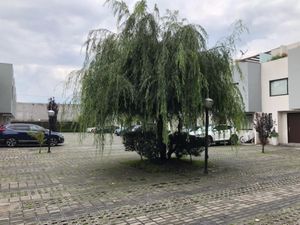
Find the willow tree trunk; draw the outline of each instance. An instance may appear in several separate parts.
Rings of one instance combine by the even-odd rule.
[[[177,131],[177,135],[176,133],[171,135],[169,135],[169,140],[168,151],[167,153],[168,159],[171,159],[172,154],[176,151],[177,148],[178,150],[178,143],[176,139],[181,136],[182,128],[183,128],[183,124],[182,117],[180,116],[178,116],[178,122]]]
[[[163,120],[162,115],[159,115],[157,125],[157,130],[158,142],[158,146],[160,153],[160,158],[163,162],[164,161],[166,160],[166,146],[163,142]]]
[[[178,116],[178,128],[177,126],[178,130],[179,135],[182,131],[183,125],[182,117],[179,115]]]

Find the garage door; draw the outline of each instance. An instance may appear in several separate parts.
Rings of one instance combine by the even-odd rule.
[[[288,114],[288,142],[291,143],[300,143],[300,113],[292,113]]]

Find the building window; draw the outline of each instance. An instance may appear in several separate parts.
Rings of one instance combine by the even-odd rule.
[[[274,80],[270,81],[270,96],[275,96],[288,95],[288,78],[286,78],[282,79]]]

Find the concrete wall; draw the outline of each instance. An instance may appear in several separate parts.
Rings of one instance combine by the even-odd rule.
[[[290,109],[300,109],[300,87],[299,89],[300,81],[300,47],[292,49],[291,48],[288,52],[288,66],[289,78],[288,82],[289,90],[289,105]]]
[[[238,64],[240,71],[240,73],[237,68],[235,70],[233,79],[235,83],[238,83],[238,86],[244,101],[245,107],[245,111],[248,112],[257,112],[261,111],[261,67],[259,63],[245,62],[239,62]]]
[[[248,68],[247,63],[243,62],[239,62],[235,68],[233,77],[234,83],[236,83],[241,93],[244,103],[245,107],[245,111],[248,112],[249,110],[249,106],[248,87]]]
[[[283,54],[288,54],[288,52],[292,49],[299,48],[300,46],[300,42],[298,42],[291,44],[287,45],[283,45],[279,47],[272,50],[271,51],[271,55],[274,56],[279,56]]]
[[[278,139],[279,143],[285,144],[288,143],[288,130],[287,117],[287,113],[283,112],[279,112],[278,115],[278,126],[277,124],[278,130],[276,131],[280,134],[279,135]]]
[[[0,63],[0,123],[5,123],[11,118],[15,116],[16,108],[16,96],[15,83],[13,73],[13,65],[11,64]]]
[[[44,121],[48,121],[48,115],[47,104],[41,103],[17,103],[16,111],[16,116],[14,120],[14,122],[20,121],[25,122]],[[64,105],[59,105],[59,109],[58,118],[57,116],[58,121],[74,121],[76,118],[76,106]]]
[[[249,61],[248,66],[248,90],[250,94],[249,95],[249,112],[260,112],[262,109],[261,90],[261,64],[257,63],[250,63]]]

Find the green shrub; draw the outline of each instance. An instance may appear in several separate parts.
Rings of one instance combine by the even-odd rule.
[[[287,57],[287,54],[285,53],[280,54],[282,55],[278,55],[272,56],[271,61],[279,59],[286,57]]]
[[[158,160],[160,157],[160,152],[158,146],[158,142],[156,136],[156,135],[153,131],[149,131],[137,130],[138,131],[124,133],[123,138],[123,142],[125,146],[125,151],[134,151],[138,153],[141,157],[142,160],[143,158],[144,157],[145,157],[151,160]]]
[[[174,152],[177,158],[181,158],[182,156],[189,155],[191,160],[192,160],[192,156],[200,156],[201,154],[204,150],[205,143],[205,139],[191,135],[187,134],[189,133],[184,132],[178,133],[180,132],[176,132],[173,134],[169,135],[169,145],[168,158],[169,156],[169,159]]]
[[[279,136],[278,131],[277,133],[275,128],[273,128],[269,135],[269,138],[273,138],[274,137],[275,138]]]
[[[160,153],[158,145],[158,141],[156,135],[154,131],[144,131],[142,129],[132,132],[128,132],[124,133],[123,138],[123,143],[125,147],[125,151],[135,151],[141,156],[141,160],[144,157],[154,161],[160,159]],[[195,137],[187,134],[189,133],[180,133],[176,132],[176,133],[169,135],[169,142],[167,155],[169,160],[174,152],[177,158],[181,158],[182,156],[189,155],[191,160],[193,156],[199,156],[204,149],[205,142],[204,138]]]

